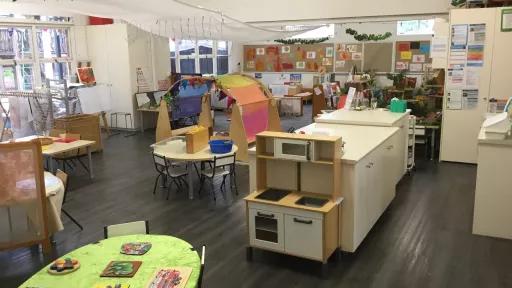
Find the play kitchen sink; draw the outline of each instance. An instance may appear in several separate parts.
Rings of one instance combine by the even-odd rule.
[[[327,199],[311,197],[304,196],[295,202],[296,205],[304,206],[308,207],[319,208],[323,207],[329,200]]]
[[[270,188],[263,192],[254,198],[264,200],[277,202],[279,201],[291,193],[290,191],[277,189]]]

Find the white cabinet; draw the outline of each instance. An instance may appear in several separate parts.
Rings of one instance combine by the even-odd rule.
[[[285,252],[292,255],[301,255],[308,258],[316,259],[321,261],[323,256],[323,252],[322,237],[318,237],[323,234],[323,227],[322,219],[318,219],[286,214],[284,223],[285,229]]]
[[[283,218],[283,214],[275,211],[271,211],[254,209],[249,209],[249,233],[251,246],[259,247],[277,251],[284,251],[284,239]]]
[[[265,249],[314,260],[323,261],[330,256],[333,250],[337,247],[337,228],[338,222],[332,220],[336,220],[338,213],[337,206],[327,214],[299,209],[267,204],[255,203],[250,202],[248,206],[249,214],[249,230],[250,246]],[[330,234],[326,231],[336,231]]]

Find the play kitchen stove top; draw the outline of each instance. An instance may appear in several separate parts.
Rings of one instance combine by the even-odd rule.
[[[257,199],[270,201],[277,202],[279,201],[291,193],[291,191],[276,189],[270,188],[255,197]]]

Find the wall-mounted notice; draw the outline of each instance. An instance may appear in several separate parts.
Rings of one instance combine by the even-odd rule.
[[[448,93],[447,99],[446,102],[446,108],[452,110],[458,110],[462,109],[462,90],[450,90]]]
[[[457,68],[455,69],[448,69],[447,82],[447,86],[453,88],[461,88],[465,87],[465,70],[461,68]]]
[[[476,68],[467,68],[465,73],[466,81],[465,87],[468,88],[477,88],[479,87],[480,75],[480,69]]]
[[[502,10],[501,21],[501,31],[504,32],[508,32],[512,31],[512,9],[504,9]]]
[[[452,25],[451,32],[451,49],[466,49],[468,32],[468,25],[464,24],[462,25]]]
[[[477,108],[478,104],[478,90],[476,89],[469,89],[467,90],[463,90],[462,93],[462,109],[467,109],[465,110],[473,109]]]
[[[299,83],[301,82],[302,74],[298,73],[300,74],[290,74],[290,82]]]
[[[448,47],[448,37],[435,37],[432,39],[431,46],[431,57],[434,58],[445,58],[447,57]]]

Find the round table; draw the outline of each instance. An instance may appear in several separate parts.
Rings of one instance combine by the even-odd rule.
[[[24,283],[20,287],[85,288],[91,288],[98,284],[106,284],[113,283],[128,284],[134,288],[144,288],[153,277],[157,269],[169,267],[192,267],[192,272],[185,287],[190,288],[196,287],[199,276],[200,266],[200,259],[196,251],[191,250],[192,246],[185,241],[171,236],[157,235],[131,235],[108,238],[97,243],[87,245],[77,249],[60,258],[68,257],[77,259],[80,262],[81,266],[78,270],[72,273],[64,275],[50,275],[47,270],[51,263],[34,275]],[[142,261],[142,264],[134,276],[130,278],[114,278],[100,277],[100,275],[107,265],[113,260],[130,261]],[[152,247],[146,254],[138,256],[121,254],[120,249],[123,244],[130,242],[148,242],[152,243]]]
[[[172,160],[188,162],[188,176],[187,174],[188,182],[189,198],[193,200],[193,185],[192,176],[194,172],[192,163],[196,162],[203,161],[211,161],[216,157],[220,157],[232,155],[237,152],[238,149],[236,145],[233,145],[231,152],[224,154],[215,154],[211,152],[209,146],[195,153],[186,153],[186,142],[184,137],[176,137],[168,140],[157,143],[152,145],[155,154],[166,158]]]

